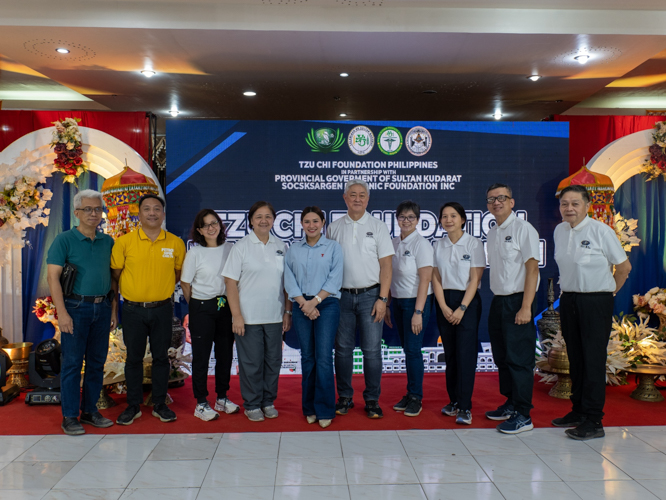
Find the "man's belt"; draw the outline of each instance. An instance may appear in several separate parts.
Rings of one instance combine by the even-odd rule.
[[[95,303],[95,304],[103,302],[106,299],[112,300],[113,294],[113,289],[108,294],[104,295],[99,295],[95,296],[87,295],[71,294],[64,298],[82,301],[90,303]]]
[[[342,291],[350,293],[356,295],[362,294],[379,287],[381,285],[378,283],[369,287],[363,288],[343,288],[341,289]]]
[[[147,308],[156,308],[171,302],[171,298],[168,298],[160,301],[146,302],[138,302],[130,301],[125,299],[124,301],[125,305],[129,305],[138,307]]]

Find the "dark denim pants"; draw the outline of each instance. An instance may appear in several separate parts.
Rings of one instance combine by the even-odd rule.
[[[109,299],[97,304],[71,299],[65,299],[65,305],[67,312],[72,318],[74,327],[72,333],[61,332],[62,359],[61,376],[61,400],[63,417],[79,418],[79,412],[94,413],[98,411],[96,405],[102,389],[104,364],[107,358],[111,316],[111,303]],[[83,391],[81,391],[81,373],[84,357],[86,365],[83,383]]]
[[[194,396],[198,403],[206,402],[208,396],[207,381],[210,356],[213,345],[215,350],[215,387],[217,398],[226,398],[229,387],[233,354],[234,335],[232,329],[232,317],[228,304],[218,308],[218,299],[201,300],[192,298],[189,303],[189,314],[190,320],[189,327],[191,335],[192,353],[192,383]]]
[[[423,327],[419,334],[413,334],[411,326],[411,321],[414,314],[416,302],[416,298],[394,298],[392,302],[392,310],[401,343],[404,350],[407,376],[407,393],[418,396],[419,400],[423,398],[423,388],[424,366],[422,350],[423,345],[424,333],[429,321],[432,304],[432,294],[426,298],[422,316]]]
[[[331,419],[335,417],[335,387],[333,367],[333,351],[340,315],[340,299],[328,297],[318,305],[320,316],[313,321],[306,317],[296,303],[293,312],[293,325],[298,336],[301,348],[302,384],[302,408],[304,416],[315,415],[320,419]],[[309,300],[313,297],[303,297]]]
[[[356,345],[356,330],[358,326],[360,336],[360,344],[363,355],[363,369],[366,387],[363,393],[364,401],[378,401],[381,390],[382,363],[381,352],[381,345],[383,329],[383,320],[375,323],[371,312],[379,296],[380,287],[377,287],[364,293],[356,295],[342,290],[340,302],[340,320],[335,345],[335,365],[338,397],[353,398],[352,378],[353,370],[353,352]]]

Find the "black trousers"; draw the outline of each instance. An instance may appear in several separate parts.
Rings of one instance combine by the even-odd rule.
[[[171,346],[172,330],[173,304],[169,302],[155,308],[146,308],[127,304],[123,304],[123,337],[127,352],[125,371],[127,387],[127,399],[128,405],[140,405],[143,400],[143,360],[146,348],[146,340],[149,339],[152,356],[152,397],[154,404],[163,404],[166,398],[170,369],[168,350]]]
[[[587,417],[594,422],[601,422],[604,414],[603,409],[605,402],[607,349],[612,326],[612,316],[614,305],[614,298],[612,292],[582,293],[564,292],[561,297],[560,304],[562,333],[566,344],[572,382],[572,394],[571,398],[573,411]]]
[[[472,410],[471,400],[474,387],[478,356],[478,330],[482,309],[481,297],[477,292],[467,309],[459,325],[453,325],[446,320],[438,304],[436,304],[437,323],[443,345],[446,365],[446,385],[450,402],[458,404],[458,408],[462,410]],[[446,303],[454,311],[459,307],[465,295],[465,291],[453,290],[443,290]]]
[[[218,299],[201,300],[192,298],[189,303],[189,327],[191,336],[192,354],[192,383],[194,396],[199,404],[207,401],[208,396],[207,383],[209,361],[213,343],[215,347],[215,390],[218,398],[225,398],[229,389],[230,375],[233,353],[234,335],[232,329],[232,317],[228,303],[218,308]]]
[[[505,296],[494,296],[490,308],[488,322],[489,336],[495,364],[498,366],[500,392],[513,405],[515,410],[528,418],[532,407],[532,399],[534,380],[536,337],[536,327],[533,320],[536,313],[536,299],[532,304],[532,316],[531,321],[523,325],[515,325],[515,316],[522,306],[523,292]]]

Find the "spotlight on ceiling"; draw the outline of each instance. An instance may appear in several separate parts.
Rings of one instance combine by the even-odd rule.
[[[581,54],[579,55],[574,57],[574,60],[578,61],[581,65],[587,64],[585,63],[590,59],[590,55],[586,54]]]
[[[71,51],[65,48],[58,48],[57,47],[56,52],[63,54],[67,54]]]
[[[169,112],[170,115],[171,113],[171,116],[175,117],[179,114],[179,110],[174,108],[172,108]]]
[[[257,95],[256,92],[252,91],[246,91],[242,93],[245,96],[252,97]]]
[[[339,117],[340,116],[341,117],[345,117],[348,115],[345,113],[340,113]]]
[[[497,120],[498,120],[503,116],[500,110],[496,110],[494,114],[492,116]]]
[[[141,73],[148,78],[152,77],[152,76],[156,75],[156,73],[155,71],[146,69],[147,70],[142,70]]]
[[[538,81],[541,77],[540,75],[529,75],[531,76],[527,76],[526,78],[534,82]]]
[[[349,76],[349,74],[344,72],[342,74],[341,72],[339,76],[345,78]]]

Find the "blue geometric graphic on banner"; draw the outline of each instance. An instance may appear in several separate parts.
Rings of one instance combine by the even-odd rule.
[[[219,155],[244,136],[247,134],[244,132],[235,132],[219,144],[203,157],[168,185],[166,189],[166,194],[169,194],[173,190]]]

